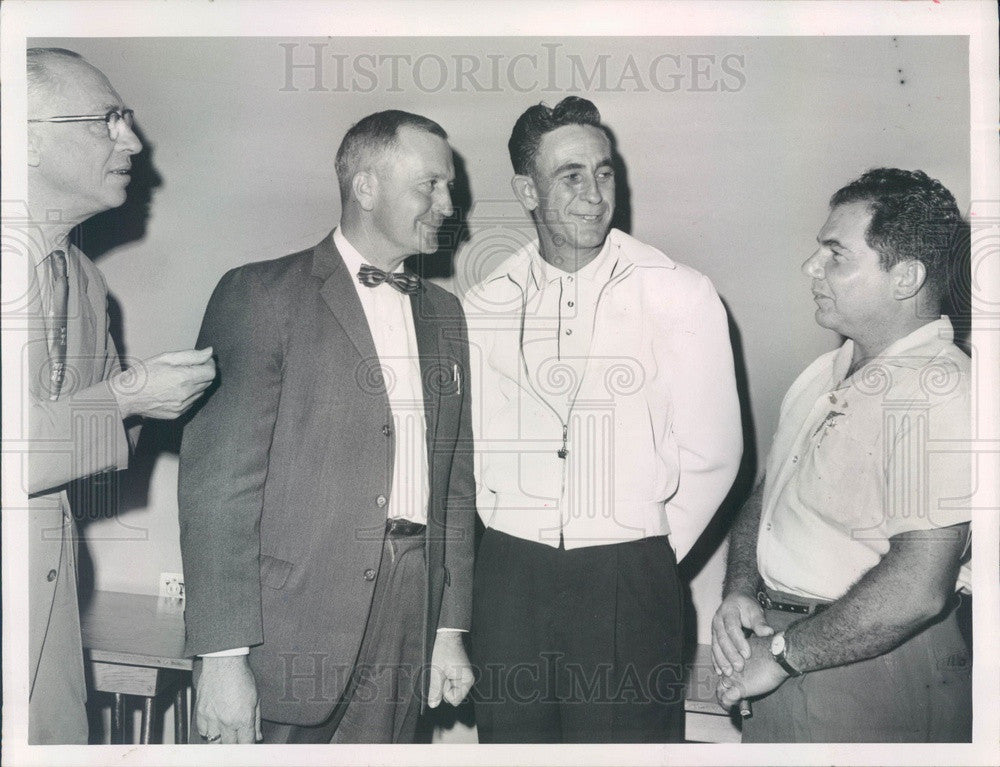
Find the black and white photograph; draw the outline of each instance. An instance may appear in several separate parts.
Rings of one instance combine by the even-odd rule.
[[[996,764],[1000,758],[1000,469],[1000,169],[997,4],[984,1],[385,2],[8,0],[0,10],[2,42],[3,765],[370,764]]]

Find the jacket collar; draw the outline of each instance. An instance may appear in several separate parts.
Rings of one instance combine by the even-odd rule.
[[[886,366],[910,369],[918,369],[926,366],[929,359],[936,357],[945,349],[953,343],[953,328],[949,317],[943,314],[939,319],[928,322],[895,342],[857,371],[855,375],[873,362]],[[854,350],[854,341],[848,338],[837,351],[834,360],[834,375],[844,379],[850,366]]]
[[[607,238],[606,245],[611,251],[606,255],[616,263],[611,275],[611,279],[622,275],[632,267],[676,269],[676,263],[660,251],[617,229],[611,228]],[[483,285],[502,279],[510,280],[519,286],[522,290],[531,282],[538,286],[536,270],[532,268],[535,260],[540,258],[538,240],[536,239],[521,248],[513,255],[502,263],[485,279]]]

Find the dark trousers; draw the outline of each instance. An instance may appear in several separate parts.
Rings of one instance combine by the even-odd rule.
[[[369,616],[350,682],[330,717],[318,726],[303,726],[262,720],[264,743],[409,743],[414,741],[420,710],[424,616],[427,587],[424,548],[425,535],[400,538],[386,537]]]
[[[767,696],[753,701],[753,716],[743,722],[743,743],[805,742],[969,742],[971,738],[971,660],[953,612],[898,647],[881,656],[840,667],[825,669],[790,678]],[[765,618],[778,631],[802,616],[768,609]]]
[[[678,742],[683,736],[684,685],[682,659],[681,600],[674,554],[665,536],[624,543],[567,550],[527,541],[487,528],[478,553],[475,576],[472,646],[477,679],[473,697],[480,742]]]

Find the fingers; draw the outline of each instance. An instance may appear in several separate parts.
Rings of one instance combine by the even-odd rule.
[[[751,627],[754,635],[760,637],[774,635],[774,629],[764,621],[762,616],[760,621]]]
[[[745,697],[742,686],[730,677],[722,676],[717,685],[716,695],[717,699],[722,706],[727,709],[733,706],[741,699]]]
[[[444,674],[441,668],[435,665],[431,665],[428,695],[428,706],[435,709],[440,703],[443,696],[444,678]]]
[[[211,359],[213,352],[213,347],[206,347],[205,349],[197,350],[193,349],[168,352],[163,353],[148,360],[150,362],[159,362],[165,364],[177,366],[193,366],[205,364]]]
[[[743,635],[743,629],[736,612],[721,616],[717,615],[713,625],[713,640],[712,645],[713,659],[719,671],[726,675],[742,670],[745,657],[749,657],[749,646]]]
[[[447,681],[444,695],[444,699],[453,706],[457,706],[464,700],[472,686],[474,679],[471,669],[467,667],[456,669],[456,673]]]

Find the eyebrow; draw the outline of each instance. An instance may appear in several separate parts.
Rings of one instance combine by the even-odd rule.
[[[587,167],[583,163],[573,162],[568,162],[557,167],[553,173],[557,175],[568,170],[577,170],[584,169]],[[612,165],[611,159],[607,157],[601,160],[597,165],[598,168]]]
[[[848,251],[851,249],[845,245],[837,239],[833,238],[828,238],[826,239],[818,240],[819,244],[824,246],[831,247],[838,247]]]

